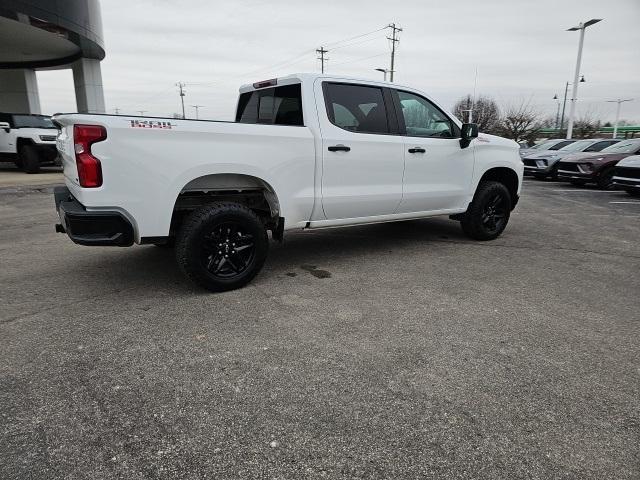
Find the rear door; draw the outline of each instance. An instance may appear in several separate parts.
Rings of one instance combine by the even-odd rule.
[[[316,98],[324,98],[324,105],[318,104],[322,137],[322,204],[326,218],[330,220],[394,214],[402,198],[402,179],[404,164],[404,142],[402,137],[397,135],[397,122],[388,89],[379,86],[325,81],[319,79],[316,84]]]
[[[415,93],[401,90],[392,90],[401,131],[405,134],[404,142],[405,169],[404,173],[403,200],[397,212],[406,213],[446,210],[464,208],[470,191],[474,165],[474,149],[473,145],[463,149],[460,145],[460,130],[454,121],[431,101]]]

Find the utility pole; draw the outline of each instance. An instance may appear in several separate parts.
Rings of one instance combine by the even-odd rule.
[[[144,116],[144,113],[148,112],[144,110],[138,110],[137,112],[141,115],[139,116]]]
[[[319,49],[316,49],[316,53],[317,53],[321,56],[317,57],[321,62],[321,73],[324,73],[324,69],[325,61],[330,60],[327,58],[325,58],[325,54],[329,51],[325,49],[322,45]]]
[[[203,105],[191,105],[195,110],[196,116],[196,120],[199,119],[199,108],[203,107]]]
[[[186,92],[183,89],[185,85],[184,83],[180,82],[176,84],[179,88],[179,94],[181,99],[182,109],[182,118],[186,120],[184,101],[184,97]]]
[[[610,100],[606,102],[609,103],[617,103],[616,117],[615,121],[613,134],[612,138],[615,139],[617,136],[617,132],[619,120],[621,105],[621,103],[632,101],[635,99],[618,99],[616,100]]]
[[[395,64],[395,56],[396,44],[400,41],[396,34],[402,31],[402,28],[396,27],[396,23],[392,23],[386,27],[392,29],[392,38],[388,37],[386,38],[392,42],[392,46],[390,68],[389,72],[390,74],[390,82],[394,82]]]
[[[121,110],[117,107],[115,108],[114,109],[115,115],[119,115],[120,111]]]

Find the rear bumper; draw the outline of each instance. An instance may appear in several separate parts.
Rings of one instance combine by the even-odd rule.
[[[61,223],[56,225],[56,232],[66,233],[72,241],[80,245],[95,246],[129,246],[133,244],[134,235],[132,226],[128,219],[121,213],[117,211],[102,210],[98,211],[87,211],[85,207],[73,197],[67,187],[55,187],[54,192],[55,204]]]

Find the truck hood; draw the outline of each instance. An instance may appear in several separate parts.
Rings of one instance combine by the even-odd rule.
[[[629,156],[621,160],[617,165],[623,167],[640,168],[640,155],[632,155],[634,156]]]
[[[515,151],[519,151],[519,145],[515,141],[494,135],[482,133],[479,134],[476,140],[476,146],[484,143],[494,145],[509,147],[513,148]]]

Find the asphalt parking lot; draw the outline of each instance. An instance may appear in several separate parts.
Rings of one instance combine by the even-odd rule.
[[[41,191],[0,191],[0,241],[2,300],[0,312],[0,479],[445,478],[640,479],[640,200],[619,192],[578,189],[566,184],[525,180],[524,194],[503,237],[488,243],[468,242],[455,222],[439,219],[290,234],[282,247],[274,244],[263,272],[245,289],[214,296],[190,285],[180,275],[170,250],[149,246],[124,249],[78,247],[52,229],[56,219],[52,196]]]

